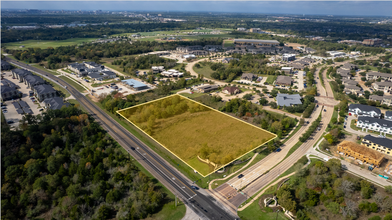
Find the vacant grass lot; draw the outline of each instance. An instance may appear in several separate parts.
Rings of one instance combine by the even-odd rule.
[[[53,47],[54,48],[62,46],[76,45],[84,43],[92,42],[93,41],[97,39],[95,38],[73,38],[71,39],[55,41],[51,41],[31,40],[16,42],[6,43],[2,44],[8,49],[15,49],[34,48],[38,48],[45,49],[49,47]],[[23,48],[18,48],[23,45],[25,47]]]
[[[214,71],[211,69],[209,65],[205,65],[204,67],[203,65],[199,68],[198,68],[194,66],[193,69],[193,70],[199,74],[203,74],[204,77],[212,79],[210,78],[212,78],[211,75]]]
[[[277,76],[268,76],[267,80],[265,81],[270,85],[272,85],[275,80],[276,80]]]
[[[189,166],[198,171],[201,175],[205,176],[214,171],[214,167],[206,164],[197,159],[198,155],[203,158],[208,158],[212,161],[219,164],[219,168],[274,138],[276,135],[234,118],[207,107],[203,107],[198,103],[178,95],[167,97],[167,98],[119,111],[118,113],[147,133],[158,142],[183,161]],[[179,111],[172,106],[178,106],[183,103],[187,103],[188,109],[178,114],[169,114],[169,117],[155,117],[157,112],[172,111]],[[179,99],[181,103],[171,104],[174,99]],[[191,109],[198,109],[196,112]],[[147,118],[143,121],[141,118]],[[161,106],[168,106],[167,108]],[[154,115],[153,119],[150,118]]]

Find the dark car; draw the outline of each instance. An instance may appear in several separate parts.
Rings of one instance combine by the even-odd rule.
[[[241,174],[238,176],[239,179],[243,177],[245,175]]]
[[[8,124],[13,124],[15,122],[13,121],[7,121]]]
[[[326,112],[326,109],[324,109],[324,112]]]
[[[135,148],[133,147],[131,147],[131,150],[135,150]]]
[[[196,190],[199,190],[199,188],[195,186],[192,186],[190,187]]]
[[[277,151],[275,152],[280,152],[281,150],[281,148],[279,148],[275,150]]]

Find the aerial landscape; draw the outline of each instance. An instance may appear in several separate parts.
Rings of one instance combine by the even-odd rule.
[[[21,219],[95,219],[198,220],[202,219],[285,220],[329,220],[333,219],[392,220],[392,1],[229,1],[1,1],[1,218],[6,220]]]

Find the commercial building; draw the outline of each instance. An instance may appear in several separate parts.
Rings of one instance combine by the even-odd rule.
[[[236,31],[246,31],[248,29],[241,27],[236,29],[238,30]]]
[[[152,68],[152,73],[155,73],[153,74],[158,73],[165,71],[164,66],[152,66],[151,70]]]
[[[292,72],[293,67],[282,67],[281,70],[282,71],[286,73],[287,74],[292,74],[293,70]]]
[[[349,105],[349,109],[348,111],[349,115],[368,116],[368,117],[379,118],[381,117],[381,113],[380,109],[377,108],[372,106],[359,104],[351,104]]]
[[[182,77],[183,75],[183,73],[178,71],[179,70],[171,69],[167,71],[164,71],[160,74],[167,77]]]
[[[251,28],[250,27],[249,32],[256,33],[263,31],[259,28]]]
[[[339,144],[337,148],[337,152],[342,155],[350,157],[355,160],[359,160],[369,165],[373,165],[377,167],[379,167],[384,159],[384,155],[376,151],[374,151],[362,145],[352,142],[348,141],[344,141]]]
[[[203,86],[196,88],[200,91],[198,92],[202,92],[204,93],[212,91],[217,89],[220,87],[217,85],[205,85],[207,86]]]
[[[368,132],[368,130],[379,132],[380,132],[381,135],[386,134],[392,134],[392,121],[387,120],[383,119],[375,118],[364,116],[359,116],[357,121],[356,124],[357,127],[362,129],[362,131],[364,131]]]
[[[176,51],[178,51],[184,53],[188,53],[192,52],[196,50],[203,50],[203,46],[199,45],[194,45],[194,46],[178,47],[177,46]]]
[[[387,155],[391,155],[392,153],[392,140],[384,137],[375,137],[370,135],[366,135],[362,140],[362,145],[363,145],[371,149],[375,150],[379,152]]]
[[[382,43],[382,39],[376,38],[372,39],[365,39],[362,43],[363,45],[370,46],[380,46]]]
[[[145,84],[133,79],[128,79],[126,80],[122,80],[123,85],[124,85],[134,90],[138,91],[148,89],[150,88]]]
[[[256,48],[263,47],[268,47],[279,46],[279,42],[275,40],[263,40],[245,39],[235,39],[234,42],[235,46],[238,47],[249,45],[252,45],[256,47]]]
[[[283,54],[282,56],[282,60],[285,61],[290,62],[288,61],[293,61],[297,58],[295,57],[296,55],[296,54]]]
[[[298,94],[286,94],[278,93],[276,97],[277,103],[280,106],[290,106],[302,104],[300,95]]]
[[[233,60],[239,61],[239,59],[238,58],[234,58],[230,57],[228,58],[224,58],[222,59],[222,63],[228,63]]]
[[[346,56],[346,53],[337,51],[327,51],[328,54],[332,57],[339,57]]]
[[[225,87],[222,91],[224,93],[231,95],[237,94],[241,92],[241,91],[238,87],[232,86],[227,86],[229,87]]]
[[[94,62],[85,62],[81,63],[73,63],[68,65],[67,67],[72,71],[78,74],[79,77],[86,77],[86,76],[92,79],[92,80],[101,81],[105,79],[110,79],[115,78],[117,77],[116,73],[113,72],[105,67],[104,65],[98,64]]]
[[[255,80],[257,77],[257,75],[250,73],[243,73],[241,77],[242,80],[246,80],[251,81]]]

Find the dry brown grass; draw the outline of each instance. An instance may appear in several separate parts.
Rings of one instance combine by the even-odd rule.
[[[384,156],[383,154],[376,151],[368,148],[364,146],[353,142],[348,141],[344,141],[340,143],[339,146],[344,147],[346,147],[352,151],[356,152],[362,155],[364,155],[370,158],[377,160],[377,161],[383,158],[384,158]]]
[[[266,131],[239,120],[209,108],[205,111],[191,113],[190,111],[170,117],[156,119],[151,135],[156,140],[178,157],[187,163],[190,164],[203,175],[209,174],[199,170],[195,157],[200,154],[202,147],[208,146],[209,151],[208,159],[218,164],[223,165],[235,159],[256,148],[275,137],[275,135]],[[142,105],[119,113],[123,115],[145,132],[148,122],[137,123],[133,114],[138,114],[143,110],[134,108],[145,108],[149,105]],[[186,100],[190,106],[195,103],[185,98],[180,98]]]

